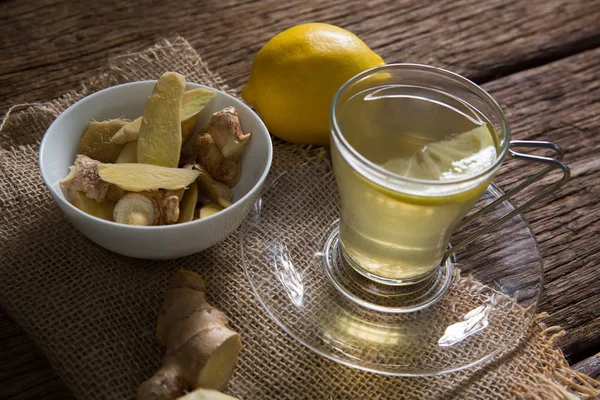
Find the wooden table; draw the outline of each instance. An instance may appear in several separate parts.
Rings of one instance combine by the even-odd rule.
[[[412,1],[384,0],[362,1],[335,0],[325,1],[308,0],[282,1],[221,0],[168,2],[130,0],[126,1],[10,0],[0,2],[0,109],[3,113],[13,104],[48,100],[76,87],[81,80],[106,64],[111,56],[144,48],[166,36],[181,34],[197,49],[213,70],[219,72],[233,88],[240,89],[247,80],[253,56],[269,38],[288,27],[304,22],[319,21],[337,24],[356,33],[388,62],[416,62],[444,67],[469,77],[491,92],[505,109],[516,139],[547,139],[561,144],[566,150],[565,160],[572,170],[572,181],[558,192],[526,213],[538,238],[545,263],[545,290],[540,310],[552,314],[547,323],[561,326],[569,332],[559,343],[570,362],[578,369],[596,377],[600,371],[600,212],[598,208],[600,189],[600,0],[496,0]],[[4,311],[0,311],[0,399],[68,398],[72,396],[32,341]],[[520,175],[518,166],[509,162],[497,181],[502,188],[510,187]]]

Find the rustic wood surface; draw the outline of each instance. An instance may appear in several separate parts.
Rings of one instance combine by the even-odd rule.
[[[367,1],[278,1],[220,0],[173,2],[139,1],[0,1],[0,55],[0,111],[4,112],[13,104],[48,100],[76,87],[81,80],[106,64],[111,56],[142,49],[166,36],[181,34],[196,48],[213,69],[221,74],[233,88],[239,89],[246,82],[253,56],[269,38],[285,28],[302,22],[319,21],[337,24],[355,32],[388,62],[418,62],[449,68],[479,82],[496,97],[505,109],[516,139],[547,139],[560,143],[567,151],[565,159],[572,170],[573,180],[559,192],[526,213],[538,238],[545,263],[545,291],[540,309],[552,315],[545,323],[563,326],[568,333],[559,343],[573,366],[593,377],[600,373],[600,242],[599,238],[600,158],[600,35],[600,0],[547,0]],[[73,398],[43,355],[21,329],[5,312],[0,310],[0,399]],[[521,164],[510,161],[497,180],[501,187],[509,187],[524,173]]]

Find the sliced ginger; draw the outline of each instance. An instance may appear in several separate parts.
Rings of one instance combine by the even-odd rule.
[[[219,204],[224,208],[229,207],[232,203],[232,192],[228,186],[215,180],[206,170],[201,164],[194,164],[192,168],[198,172],[199,172],[197,182],[199,186],[199,191],[208,197],[214,202]]]
[[[104,181],[115,185],[126,191],[138,192],[150,190],[165,189],[175,190],[180,189],[184,189],[197,179],[201,172],[193,169],[174,168],[170,168],[146,164],[132,163],[126,163],[122,164],[101,164],[97,166],[98,176]]]
[[[98,218],[111,221],[112,219],[115,203],[107,200],[99,202],[89,198],[83,192],[75,190],[69,190],[69,202],[82,211]]]
[[[156,336],[160,344],[167,347],[162,365],[155,375],[140,385],[138,392],[138,400],[157,399],[169,400],[178,398],[186,393],[199,387],[219,390],[224,387],[232,374],[236,364],[241,345],[239,335],[227,327],[227,316],[207,302],[205,298],[205,287],[201,278],[191,271],[179,270],[173,277],[167,288],[164,301],[158,315]],[[189,399],[204,399],[227,400],[232,398],[224,395],[219,396],[206,390],[197,390]]]
[[[204,205],[199,209],[198,214],[198,219],[206,218],[210,216],[215,214],[224,209],[222,206],[216,203],[209,203],[205,205]]]
[[[244,134],[242,130],[237,110],[233,107],[227,107],[213,114],[207,128],[214,141],[220,149],[223,156],[227,159],[235,159],[240,156],[245,147],[249,144],[251,137],[251,133]]]
[[[194,143],[194,152],[200,162],[214,179],[225,184],[231,188],[235,186],[241,177],[241,154],[249,143],[252,137],[251,133],[244,134],[242,130],[237,111],[232,107],[228,107],[213,114],[208,124],[196,137]]]
[[[193,135],[196,124],[195,118],[200,111],[216,96],[216,92],[208,89],[200,88],[183,92],[180,115],[180,119],[182,130],[182,143],[184,143]],[[138,140],[139,133],[142,120],[142,116],[125,125],[114,134],[110,140],[114,143],[123,143]]]
[[[237,175],[237,165],[235,160],[226,159],[210,134],[201,132],[196,137],[194,143],[194,148],[199,160],[206,169],[207,171],[214,179],[226,184],[233,182]]]
[[[179,218],[177,222],[180,223],[192,221],[194,218],[194,213],[197,201],[198,201],[198,186],[196,182],[193,182],[185,192],[181,201],[180,208],[180,213]]]
[[[132,225],[139,225],[143,226],[156,225],[164,225],[173,224],[177,222],[180,216],[180,210],[179,206],[183,195],[183,190],[160,190],[135,193],[128,193],[119,200],[114,207],[113,218],[115,222]]]
[[[153,225],[154,217],[154,207],[150,199],[137,193],[129,193],[122,197],[117,203],[114,209],[113,218],[115,222],[132,225],[145,226]]]
[[[133,141],[137,141],[142,121],[142,117],[140,117],[120,128],[111,138],[112,143],[122,144]]]
[[[199,388],[191,392],[190,392],[183,396],[178,398],[178,400],[239,400],[237,398],[227,395],[215,390]]]
[[[129,142],[124,146],[119,155],[115,161],[115,163],[137,163],[137,141],[132,141],[134,142]]]
[[[115,162],[125,144],[120,144],[111,142],[112,136],[121,128],[126,125],[130,121],[119,119],[114,119],[100,122],[94,121],[90,122],[80,139],[78,153],[85,155],[95,160],[102,162]]]
[[[182,122],[181,121],[182,142],[182,146],[194,135],[196,128],[197,124],[197,120],[196,116],[194,116]]]
[[[185,91],[185,78],[174,72],[166,72],[159,79],[146,103],[142,116],[133,121],[118,119],[90,123],[82,135],[79,146],[81,150],[67,176],[59,182],[69,190],[69,199],[79,208],[92,215],[130,225],[160,225],[187,222],[215,214],[232,204],[232,189],[241,177],[241,154],[250,141],[252,135],[243,133],[237,112],[234,107],[228,107],[213,114],[209,122],[194,140],[193,155],[181,153],[181,146],[195,135],[198,114],[216,95],[215,91],[202,88]],[[210,199],[210,204],[198,206]],[[188,164],[183,168],[175,167]]]
[[[167,72],[160,77],[147,101],[144,109],[139,133],[137,151],[137,161],[141,163],[173,168],[178,167],[182,141],[182,137],[180,116],[182,99],[186,84],[185,79],[182,75],[172,72]]]
[[[203,88],[198,88],[192,90],[186,91],[183,95],[181,113],[181,121],[184,121],[192,117],[197,115],[200,111],[216,97],[216,92],[212,90]]]
[[[84,192],[87,197],[101,202],[106,197],[110,184],[104,181],[100,178],[98,170],[99,162],[84,155],[77,155],[74,165],[70,167],[68,175],[58,182],[63,186],[71,190]]]

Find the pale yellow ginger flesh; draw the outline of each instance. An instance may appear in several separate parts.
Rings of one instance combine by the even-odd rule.
[[[111,221],[115,204],[114,202],[107,200],[99,202],[89,198],[82,192],[70,189],[68,197],[69,202],[82,211],[98,218]]]
[[[203,166],[199,164],[195,164],[191,167],[199,173],[197,181],[199,188],[199,192],[207,196],[214,202],[225,208],[229,207],[232,203],[232,193],[229,187],[226,185],[213,179]]]
[[[183,95],[181,113],[180,118],[182,122],[192,117],[197,115],[211,101],[216,97],[216,92],[212,90],[203,88],[199,88],[187,91]]]
[[[191,136],[196,125],[195,118],[192,120],[210,101],[216,97],[216,92],[209,89],[199,88],[184,92],[182,99],[180,115],[180,119],[182,130],[183,138],[182,142],[185,143]],[[137,140],[139,135],[142,120],[142,116],[125,125],[114,134],[110,140],[114,143],[123,143]],[[189,128],[193,125],[193,128]]]
[[[227,395],[215,390],[209,389],[200,388],[190,392],[183,396],[178,398],[178,400],[239,400],[238,398]]]
[[[140,226],[147,226],[151,223],[150,222],[147,215],[143,213],[139,212],[131,212],[127,218],[127,224],[131,225]]]
[[[140,117],[125,125],[118,130],[111,138],[112,143],[122,144],[133,141],[137,141],[142,121],[142,117]]]
[[[166,350],[160,370],[152,377],[140,385],[138,392],[138,400],[168,400],[175,399],[199,387],[219,390],[224,387],[232,374],[236,364],[241,345],[239,335],[227,327],[227,318],[225,314],[208,303],[205,298],[205,287],[201,278],[191,271],[179,270],[173,277],[167,288],[164,301],[158,315],[156,336],[161,345],[166,346]],[[189,398],[224,400],[231,399],[212,393],[203,393],[199,389],[194,396],[206,396]]]
[[[102,179],[99,174],[98,167],[102,164],[97,161],[90,158],[84,155],[77,155],[73,166],[69,167],[69,174],[59,182],[62,186],[71,190],[83,192],[88,198],[100,201],[104,200],[109,189],[110,184]]]
[[[181,123],[180,118],[182,99],[186,84],[184,76],[174,72],[166,72],[159,79],[145,105],[139,133],[137,151],[137,161],[141,163],[173,168],[178,167],[182,141]]]
[[[165,189],[177,190],[178,189],[184,189],[197,179],[201,172],[193,169],[174,168],[170,168],[146,164],[130,163],[122,164],[102,164],[98,165],[97,169],[99,177],[104,181],[115,185],[126,191],[138,192],[150,190]]]
[[[222,155],[227,159],[237,159],[241,154],[245,147],[249,144],[251,137],[251,133],[244,134],[242,130],[237,110],[233,107],[227,107],[222,110],[214,113],[211,118],[208,125],[207,130],[221,151]]]
[[[137,141],[126,143],[119,155],[115,161],[115,163],[137,163]]]
[[[113,218],[115,222],[132,225],[165,225],[177,223],[180,216],[180,210],[179,206],[183,195],[183,189],[179,190],[168,190],[146,191],[126,194],[117,203],[114,209]]]
[[[198,199],[198,186],[196,182],[193,182],[185,192],[181,201],[180,207],[180,213],[179,218],[177,222],[180,223],[192,221],[194,218],[194,213]]]
[[[210,216],[215,214],[224,209],[221,205],[214,203],[209,203],[207,204],[202,206],[199,210],[198,215],[198,219],[206,218]]]
[[[151,200],[144,196],[136,193],[129,193],[122,197],[117,203],[114,209],[113,215],[113,219],[115,222],[132,225],[141,225],[145,226],[152,225],[154,218],[154,206]]]
[[[196,128],[197,123],[197,119],[195,115],[193,117],[181,122],[182,142],[182,146],[184,146],[187,141],[194,135]],[[180,163],[181,161],[181,154],[180,156]]]
[[[99,122],[95,121],[90,122],[80,139],[78,150],[78,154],[82,154],[100,162],[106,162],[110,163],[115,162],[121,151],[124,145],[111,142],[111,137],[130,121],[119,119],[113,119]]]

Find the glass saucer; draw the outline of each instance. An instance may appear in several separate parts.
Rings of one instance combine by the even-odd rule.
[[[371,372],[400,376],[430,376],[461,370],[478,364],[496,355],[521,336],[534,316],[542,286],[542,262],[536,240],[526,220],[520,214],[456,252],[446,264],[418,285],[394,286],[377,283],[345,266],[337,241],[339,206],[338,192],[329,160],[303,164],[274,174],[240,231],[243,264],[254,293],[271,318],[288,334],[318,354],[343,364]],[[450,241],[456,243],[514,208],[510,202],[504,202],[488,214],[481,216],[455,233]],[[499,189],[491,184],[472,212],[503,195]]]

